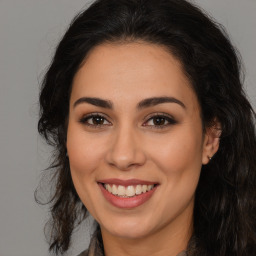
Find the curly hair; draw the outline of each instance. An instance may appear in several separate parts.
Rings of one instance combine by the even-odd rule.
[[[50,250],[58,254],[66,251],[69,247],[72,233],[76,225],[86,217],[87,210],[80,200],[75,190],[71,177],[68,158],[66,156],[66,144],[67,122],[69,111],[69,99],[74,76],[81,66],[88,53],[96,46],[105,42],[114,43],[130,42],[138,40],[164,46],[179,59],[183,66],[184,72],[190,81],[200,104],[203,127],[209,127],[216,118],[221,123],[222,131],[219,150],[210,163],[202,167],[199,183],[196,191],[194,213],[194,226],[193,235],[189,242],[188,251],[188,256],[243,256],[256,255],[256,150],[255,113],[247,99],[243,90],[242,83],[241,61],[236,50],[232,45],[223,27],[211,18],[199,8],[184,0],[98,0],[87,9],[75,17],[58,46],[52,61],[42,83],[40,95],[40,118],[38,124],[38,131],[54,149],[53,162],[49,168],[54,175],[54,193],[49,201],[51,208]]]

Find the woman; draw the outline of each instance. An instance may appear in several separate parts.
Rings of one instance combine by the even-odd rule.
[[[256,181],[256,140],[254,123],[255,114],[244,94],[240,79],[240,63],[236,53],[222,28],[208,18],[201,10],[184,0],[99,0],[76,17],[62,39],[43,82],[40,97],[40,110],[39,131],[55,149],[54,160],[52,166],[56,183],[55,193],[51,200],[52,226],[50,232],[50,250],[60,254],[70,247],[70,238],[74,227],[90,213],[95,219],[98,225],[88,250],[80,255],[137,255],[240,256],[256,255],[255,189]]]

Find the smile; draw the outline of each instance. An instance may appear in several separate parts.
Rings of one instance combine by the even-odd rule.
[[[104,184],[104,188],[110,193],[119,197],[126,198],[133,197],[140,194],[145,193],[153,189],[155,185],[144,185],[140,184],[136,185],[130,185],[126,187],[121,185],[113,184]]]
[[[159,184],[153,182],[145,181],[134,179],[127,180],[113,179],[108,179],[106,180],[102,180],[97,182],[104,197],[109,203],[116,207],[129,209],[137,207],[147,202],[153,195],[159,186]]]

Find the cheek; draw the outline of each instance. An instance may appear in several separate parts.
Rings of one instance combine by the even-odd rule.
[[[87,177],[93,174],[93,171],[96,169],[103,154],[104,150],[103,145],[105,144],[99,139],[95,139],[95,136],[93,137],[88,136],[81,128],[74,125],[70,124],[68,129],[67,138],[67,148],[68,152],[71,171],[73,177],[77,176],[82,181],[84,177]]]
[[[104,149],[103,146],[102,139],[95,139],[95,135],[93,138],[87,135],[82,128],[77,125],[71,123],[68,128],[67,139],[67,148],[69,157],[70,169],[73,182],[76,190],[81,200],[88,210],[96,216],[94,210],[96,208],[95,202],[92,197],[98,192],[95,190],[96,184],[96,175],[102,160],[101,161]]]
[[[182,131],[172,134],[162,140],[157,139],[154,143],[154,149],[151,153],[151,156],[158,165],[162,167],[162,169],[168,172],[172,173],[176,173],[181,175],[183,172],[188,171],[194,169],[201,169],[201,163],[202,149],[201,142],[202,144],[201,134],[192,131],[188,132],[186,130]]]
[[[171,195],[168,200],[169,203],[164,206],[168,208],[168,212],[174,210],[173,206],[176,205],[176,209],[183,209],[193,197],[197,186],[200,175],[202,163],[201,157],[202,153],[202,135],[199,129],[192,130],[191,127],[184,127],[184,129],[180,129],[172,133],[163,141],[157,140],[155,143],[154,151],[151,152],[151,157],[157,165],[159,170],[161,170],[163,179],[164,188],[166,194]]]
[[[163,175],[163,194],[171,195],[168,198],[168,204],[166,201],[162,201],[163,207],[168,210],[162,212],[172,213],[175,215],[189,204],[194,196],[200,175],[202,163],[201,162],[202,149],[201,142],[201,133],[193,132],[188,133],[184,131],[184,132],[175,134],[175,136],[170,136],[167,144],[166,139],[164,144],[156,143],[154,152],[151,154],[153,161],[157,164]],[[159,214],[163,214],[160,211]]]

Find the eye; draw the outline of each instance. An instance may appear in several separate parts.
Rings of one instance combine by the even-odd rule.
[[[80,121],[81,123],[89,126],[99,127],[107,125],[111,125],[111,124],[103,115],[99,114],[91,114],[84,116]]]
[[[152,128],[164,128],[170,125],[173,125],[177,123],[175,119],[174,121],[174,118],[168,115],[164,114],[155,114],[155,115],[150,117],[144,124],[143,122],[143,126],[150,126]]]

